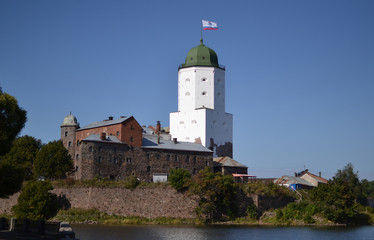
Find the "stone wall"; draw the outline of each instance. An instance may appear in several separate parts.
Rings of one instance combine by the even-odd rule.
[[[123,216],[139,216],[148,218],[163,217],[186,218],[195,218],[195,209],[197,205],[197,199],[178,192],[174,189],[170,187],[160,188],[138,188],[134,190],[119,188],[67,188],[55,189],[51,192],[56,193],[59,198],[63,200],[64,205],[68,208],[95,209],[111,214]],[[0,199],[0,214],[10,214],[11,207],[17,203],[19,192],[7,199]]]
[[[103,212],[123,216],[139,216],[149,218],[162,217],[185,218],[196,218],[195,209],[198,205],[198,198],[187,194],[179,193],[174,189],[170,187],[159,187],[157,188],[137,188],[134,190],[119,188],[65,188],[55,189],[51,192],[55,193],[66,208],[97,209]],[[246,209],[248,205],[254,203],[261,212],[269,209],[273,209],[283,207],[296,199],[289,197],[270,197],[254,195],[248,196],[238,193],[236,201],[239,212],[245,213]],[[0,199],[0,214],[10,214],[12,206],[16,205],[19,193],[10,196],[8,199]]]

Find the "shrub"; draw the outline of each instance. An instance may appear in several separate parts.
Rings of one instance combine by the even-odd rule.
[[[130,189],[135,189],[140,183],[140,182],[137,178],[133,176],[130,176],[126,178],[124,182],[124,187]]]
[[[19,196],[17,205],[16,205],[11,209],[16,215],[17,218],[26,218],[34,220],[48,219],[56,215],[58,209],[57,196],[49,192],[49,191],[53,189],[51,183],[47,181],[30,181],[23,187]]]
[[[191,174],[186,170],[182,168],[177,168],[179,169],[171,169],[169,175],[169,181],[172,187],[174,187],[177,191],[181,191],[186,189],[189,185],[191,177]]]

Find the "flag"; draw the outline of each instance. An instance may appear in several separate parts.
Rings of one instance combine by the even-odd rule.
[[[209,21],[203,20],[202,21],[203,30],[218,30],[218,28],[217,23]]]

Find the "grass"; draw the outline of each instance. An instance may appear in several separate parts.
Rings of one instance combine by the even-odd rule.
[[[118,181],[102,178],[97,178],[89,180],[75,180],[71,178],[64,179],[58,180],[53,181],[52,184],[54,188],[74,188],[89,187],[112,188],[118,188],[133,189],[141,187],[142,188],[158,188],[167,187],[171,185],[168,183],[154,183],[140,182],[134,178],[130,178],[123,180],[116,180]]]
[[[148,224],[173,225],[192,224],[196,224],[197,221],[194,219],[185,219],[162,217],[152,218],[148,218],[133,216],[124,217],[124,216],[111,215],[99,211],[94,209],[89,210],[81,209],[71,209],[67,210],[60,210],[53,220],[67,221],[73,223],[89,223],[112,224],[116,224],[120,225],[129,224],[127,225],[136,224]]]

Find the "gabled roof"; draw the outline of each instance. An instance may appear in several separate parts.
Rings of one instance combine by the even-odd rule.
[[[213,161],[214,166],[234,167],[247,168],[249,168],[248,167],[227,156],[223,156],[223,157],[214,158]]]
[[[328,180],[313,174],[309,172],[305,172],[301,177],[305,175],[308,175],[318,181],[319,183],[323,183],[327,184],[328,182]]]
[[[82,141],[86,141],[103,142],[112,143],[116,143],[125,144],[123,143],[121,141],[120,142],[116,136],[106,136],[106,139],[105,140],[101,140],[100,135],[94,135],[96,134],[92,135],[91,135],[82,140]]]
[[[313,188],[313,185],[307,181],[299,177],[294,177],[286,175],[284,176],[282,176],[282,177],[275,180],[274,181],[275,184],[282,185],[286,185],[299,184],[308,186],[312,186]]]
[[[155,135],[143,134],[142,148],[147,149],[166,149],[171,150],[186,151],[190,151],[203,152],[212,153],[212,151],[202,145],[197,143],[183,142],[177,141],[179,142],[175,143],[172,141],[166,140],[161,137],[160,136],[160,141],[161,142],[157,143],[158,135]]]
[[[113,125],[125,122],[126,121],[132,117],[132,116],[130,117],[123,117],[118,119],[112,120],[107,120],[96,122],[94,122],[90,124],[79,129],[76,130],[78,131],[88,129],[100,127],[106,126]]]

